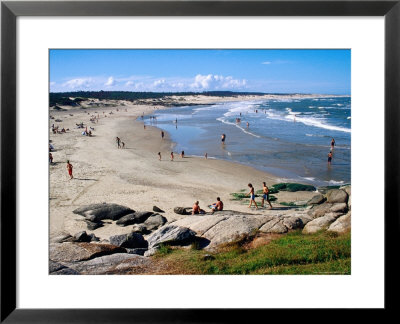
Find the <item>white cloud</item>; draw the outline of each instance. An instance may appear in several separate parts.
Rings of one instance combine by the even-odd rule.
[[[226,89],[224,90],[236,89],[245,87],[247,82],[245,79],[241,80],[239,79],[235,79],[231,76],[213,75],[212,74],[204,75],[199,74],[195,76],[194,82],[190,85],[192,89],[203,90],[219,90]]]
[[[65,82],[61,85],[64,87],[75,90],[78,89],[78,90],[84,88],[89,88],[93,85],[93,81],[94,82],[92,78],[76,78]]]
[[[268,65],[272,63],[270,61],[266,61],[261,63],[262,64]]]
[[[133,81],[127,81],[125,84],[125,86],[133,86],[134,85]]]
[[[111,76],[110,76],[107,81],[104,85],[107,86],[114,86],[116,84],[115,79]]]

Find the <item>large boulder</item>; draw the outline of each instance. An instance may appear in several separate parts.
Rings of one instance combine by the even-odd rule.
[[[347,195],[346,191],[339,189],[332,189],[334,190],[329,190],[326,195],[328,204],[329,203],[347,203],[348,197],[348,193]]]
[[[91,260],[72,265],[68,265],[80,274],[89,275],[119,274],[126,274],[127,272],[134,273],[138,271],[141,273],[140,269],[150,265],[152,261],[148,258],[146,258],[137,254],[117,253],[116,254],[99,257]]]
[[[167,219],[161,215],[157,214],[153,214],[152,216],[148,217],[144,223],[143,224],[149,232],[150,231],[154,230],[164,225],[167,221]]]
[[[152,212],[133,212],[135,213],[131,213],[122,217],[118,220],[117,219],[116,224],[120,226],[125,226],[140,223],[142,223],[149,217],[154,213]]]
[[[50,260],[57,262],[75,262],[84,260],[88,260],[99,256],[111,254],[116,253],[124,253],[127,251],[125,249],[108,244],[81,243],[76,243],[69,242],[65,243],[51,243],[49,252],[50,256]]]
[[[336,203],[332,205],[330,209],[330,212],[337,212],[346,213],[348,208],[346,203]]]
[[[343,233],[349,231],[351,228],[351,214],[350,212],[340,217],[329,226],[328,231],[339,233]]]
[[[314,195],[307,203],[307,205],[318,205],[324,202],[327,199],[321,194],[316,194],[318,195]]]
[[[136,232],[131,232],[133,233],[118,235],[112,236],[109,238],[110,244],[121,247],[128,248],[147,248],[148,245],[141,234]]]
[[[188,228],[174,225],[167,225],[162,227],[155,232],[150,235],[147,239],[149,245],[149,249],[158,246],[162,244],[166,244],[175,245],[185,244],[195,237],[196,233]]]
[[[190,208],[180,207],[176,207],[175,206],[174,211],[177,214],[183,215],[187,215],[191,214],[186,210]]]
[[[332,204],[328,203],[324,203],[320,205],[314,205],[313,208],[308,211],[307,214],[313,218],[316,218],[324,216],[325,214],[329,212],[331,207],[332,207]]]
[[[290,217],[285,217],[282,222],[282,226],[283,224],[288,230],[292,230],[301,228],[305,227],[304,226],[303,220],[299,217],[294,216]]]
[[[101,203],[103,204],[93,204],[81,207],[72,211],[75,213],[85,217],[88,220],[92,222],[98,222],[104,219],[118,220],[121,217],[131,213],[134,213],[135,211],[127,207],[121,205],[115,204]]]
[[[324,216],[317,218],[306,224],[302,232],[302,233],[307,234],[311,234],[319,231],[325,229],[337,219],[341,214],[339,213],[329,213]]]

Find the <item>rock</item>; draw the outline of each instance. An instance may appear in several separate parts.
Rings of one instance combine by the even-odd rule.
[[[317,218],[306,224],[302,232],[302,233],[307,234],[311,234],[319,231],[325,229],[337,219],[340,215],[341,214],[335,213],[329,213],[324,216]]]
[[[127,234],[119,235],[112,236],[109,238],[110,244],[121,247],[132,248],[147,248],[148,244],[140,233],[131,233]]]
[[[49,252],[50,256],[50,260],[57,262],[74,262],[78,261],[87,260],[100,256],[105,255],[116,253],[123,253],[127,251],[122,248],[107,244],[81,243],[72,243],[68,242],[66,243],[51,243]]]
[[[268,233],[272,233],[281,234],[288,232],[288,228],[280,222],[279,222],[275,224],[268,230]]]
[[[69,267],[65,267],[57,271],[50,273],[52,275],[77,275],[81,274],[77,271]]]
[[[91,241],[91,237],[87,235],[86,231],[81,231],[83,232],[79,232],[75,234],[74,234],[73,238],[75,242],[89,242]]]
[[[147,234],[151,232],[149,231],[148,231],[145,225],[141,224],[134,224],[132,228],[132,232],[138,232],[136,233]]]
[[[330,203],[347,203],[348,197],[348,193],[347,195],[346,191],[338,189],[331,189],[333,190],[329,190],[326,195],[327,197],[327,202]]]
[[[307,215],[299,215],[296,217],[300,218],[303,224],[304,227],[307,223],[308,223],[313,220],[313,218]]]
[[[318,205],[324,202],[326,199],[322,194],[318,194],[314,196],[307,202],[307,205]]]
[[[159,213],[163,213],[166,212],[162,210],[156,206],[153,206],[153,211]]]
[[[351,228],[351,214],[350,212],[345,215],[340,217],[329,226],[328,231],[339,233],[344,233],[350,230]]]
[[[142,255],[143,257],[144,253],[149,249],[145,248],[136,248],[132,249],[130,248],[126,248],[127,252],[127,253],[132,254]]]
[[[347,212],[347,204],[345,203],[336,203],[332,205],[330,209],[330,212],[339,212],[343,213]]]
[[[89,241],[94,242],[99,242],[100,240],[99,238],[95,236],[96,235],[92,233],[87,235],[89,236],[91,240]]]
[[[66,268],[66,266],[57,262],[51,261],[53,260],[49,260],[49,273],[55,272],[64,268]]]
[[[188,208],[180,207],[176,207],[175,206],[174,211],[177,214],[184,215],[188,215],[191,213],[188,213],[186,209]]]
[[[167,221],[167,219],[161,215],[157,214],[154,214],[151,216],[143,223],[148,231],[151,231],[156,229],[164,225]]]
[[[87,225],[87,229],[90,230],[94,230],[100,227],[104,226],[104,223],[100,221],[98,222],[93,222],[86,219],[84,220]]]
[[[147,250],[144,254],[145,257],[148,257],[153,255],[157,253],[157,251],[161,248],[158,246],[154,246],[156,247],[153,247]]]
[[[104,219],[116,220],[128,214],[136,212],[135,211],[127,207],[116,204],[101,203],[103,204],[93,204],[81,207],[72,211],[76,214],[83,216],[88,220],[94,222],[98,222]]]
[[[60,243],[68,241],[72,241],[73,237],[70,234],[66,233],[61,233],[51,238],[50,239],[50,243]]]
[[[110,255],[100,257],[87,261],[76,264],[70,267],[77,271],[81,274],[88,275],[117,274],[125,274],[129,271],[130,272],[134,272],[135,268],[139,268],[144,266],[148,266],[151,262],[151,260],[142,256],[136,254],[119,253]]]
[[[304,226],[302,219],[299,217],[293,216],[295,217],[287,217],[283,219],[282,223],[288,230],[292,230],[300,228],[303,228]]]
[[[339,188],[339,189],[343,190],[349,195],[347,196],[351,196],[351,185],[346,185]]]
[[[347,203],[348,205],[348,209],[351,210],[351,195],[350,195]]]
[[[196,233],[188,228],[174,225],[167,225],[162,227],[155,232],[150,235],[147,239],[150,249],[161,244],[168,244],[175,245],[184,244],[190,241],[190,239],[193,239]]]
[[[131,213],[122,217],[118,220],[117,220],[116,224],[120,226],[125,226],[133,224],[140,223],[144,222],[147,218],[153,214],[153,212],[134,212],[136,213]]]
[[[331,203],[326,203],[326,202],[320,205],[314,205],[313,208],[308,211],[307,214],[313,218],[316,218],[324,216],[325,214],[329,212],[332,205]]]

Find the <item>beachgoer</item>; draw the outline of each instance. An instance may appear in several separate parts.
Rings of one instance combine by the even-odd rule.
[[[264,201],[265,199],[270,206],[270,209],[272,209],[272,206],[269,199],[269,190],[265,182],[263,182],[263,194],[261,203],[261,207],[264,207]]]
[[[184,158],[184,151],[182,151],[180,155],[181,158]]]
[[[126,148],[125,147],[125,143],[123,142],[121,142],[122,146],[122,149]]]
[[[49,152],[49,162],[52,163],[53,163],[53,158],[52,153]]]
[[[192,215],[197,214],[205,214],[205,211],[201,209],[199,205],[199,201],[196,201],[193,206],[192,211]]]
[[[214,213],[216,211],[222,211],[223,209],[223,203],[220,199],[220,197],[217,197],[217,202],[211,205],[212,213]]]
[[[73,172],[72,174],[73,167],[69,160],[67,160],[67,165],[66,167],[68,171],[68,173],[70,177],[70,179],[73,179]]]
[[[333,151],[335,145],[335,141],[334,138],[332,138],[331,143],[331,151]]]
[[[118,137],[116,137],[116,139],[118,150],[120,147],[120,138]]]
[[[158,152],[159,160],[160,162],[161,160],[161,152]]]
[[[226,136],[227,135],[223,134],[221,136],[221,140],[224,144],[226,137]]]
[[[161,136],[163,140],[165,133],[164,135],[164,131],[161,131]]]
[[[205,154],[205,159],[209,158],[208,157],[208,154],[206,152]]]
[[[250,187],[250,192],[248,194],[250,197],[250,203],[248,207],[251,208],[252,203],[254,202],[254,204],[257,210],[258,208],[257,203],[255,201],[255,193],[254,188],[250,182],[248,185],[249,189]]]
[[[174,159],[174,154],[175,153],[171,152],[170,157],[171,157],[171,161],[175,160]]]
[[[249,122],[246,122],[246,127],[249,128]]]
[[[331,165],[332,158],[332,154],[331,150],[328,154],[328,165]]]
[[[146,125],[144,123],[143,127],[144,125],[144,129],[146,129]]]

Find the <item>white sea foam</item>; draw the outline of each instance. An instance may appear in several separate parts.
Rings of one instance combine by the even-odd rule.
[[[339,185],[344,184],[344,181],[340,181],[330,180],[327,182],[331,185]]]
[[[229,121],[225,118],[224,117],[220,117],[215,120],[217,120],[225,124],[233,125],[234,126],[238,128],[245,133],[249,135],[253,136],[257,138],[258,138],[262,137],[251,132],[246,130],[246,129],[235,123]]]

